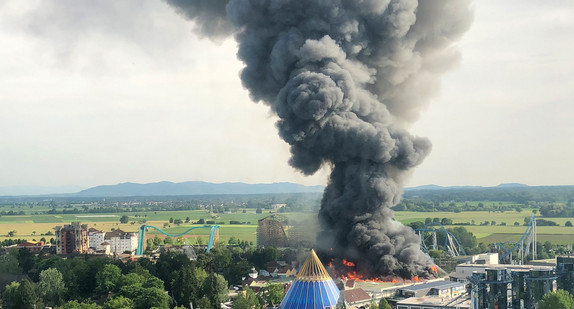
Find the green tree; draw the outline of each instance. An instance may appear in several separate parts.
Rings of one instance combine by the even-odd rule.
[[[255,294],[249,287],[247,287],[242,291],[240,291],[237,297],[234,301],[234,309],[251,309],[258,308],[259,306],[259,302],[256,295]]]
[[[174,298],[177,304],[189,304],[191,301],[194,305],[198,302],[202,295],[202,289],[204,281],[207,277],[207,273],[201,268],[196,268],[191,265],[186,265],[175,274],[175,278],[173,279],[171,291]]]
[[[18,289],[20,285],[20,282],[15,281],[11,283],[6,285],[5,288],[4,292],[2,294],[2,308],[10,309],[16,307],[20,298],[19,296]]]
[[[20,267],[24,273],[26,273],[32,269],[35,265],[34,254],[31,253],[28,249],[24,248],[20,248],[18,251],[18,262]]]
[[[565,224],[565,226],[570,227],[574,226],[573,225],[571,221],[566,221]]]
[[[449,232],[453,234],[460,244],[465,250],[471,250],[477,246],[477,242],[476,238],[472,233],[468,231],[463,227],[457,227],[453,228],[447,229]]]
[[[160,246],[163,242],[163,240],[157,235],[155,235],[152,241],[156,248]]]
[[[242,280],[242,277],[244,277],[249,273],[251,269],[251,266],[247,261],[243,260],[242,261],[231,263],[231,264],[228,269],[228,275],[226,276],[232,284],[240,284]]]
[[[101,307],[96,304],[92,303],[87,303],[79,302],[76,300],[75,300],[68,302],[61,306],[55,308],[58,309],[100,309]]]
[[[281,302],[284,296],[284,291],[283,287],[279,284],[270,284],[263,288],[262,293],[263,299],[265,303],[272,307],[278,307]]]
[[[369,308],[372,309],[378,309],[378,305],[376,301],[375,300],[371,300],[371,302]]]
[[[574,309],[574,299],[573,295],[566,291],[562,290],[557,290],[556,292],[552,292],[545,295],[542,299],[539,304],[538,309]]]
[[[129,219],[130,218],[126,215],[123,215],[122,217],[121,215],[120,222],[121,223],[125,224],[128,223]]]
[[[169,296],[162,289],[152,288],[141,288],[140,292],[138,292],[136,297],[132,298],[134,302],[135,309],[147,309],[153,307],[160,309],[169,309]]]
[[[96,291],[103,294],[108,292],[115,291],[118,286],[119,281],[122,275],[120,268],[115,265],[111,264],[106,264],[96,275],[96,282],[97,286]]]
[[[204,296],[198,301],[197,306],[197,308],[203,309],[207,309],[212,308],[210,301],[206,296]],[[195,309],[195,306],[194,307]]]
[[[0,258],[0,273],[8,273],[19,274],[20,272],[19,265],[17,257],[17,253],[15,251],[11,250],[8,254],[1,255]]]
[[[273,261],[277,261],[280,255],[280,251],[276,248],[270,247],[266,247],[268,248],[259,248],[254,251],[251,256],[249,260],[250,262],[258,268],[263,268],[265,267],[267,262]]]
[[[41,307],[41,303],[36,287],[34,283],[26,279],[21,281],[17,291],[19,300],[18,298],[15,308],[28,309],[33,309],[39,307]]]
[[[42,271],[39,276],[39,281],[38,286],[40,294],[43,298],[47,305],[54,306],[61,304],[66,290],[63,279],[63,275],[55,268],[49,268]]]
[[[134,309],[148,309],[152,307],[155,307],[163,309],[169,309],[169,297],[163,289],[153,288],[145,288],[141,286],[135,285],[131,285],[129,286],[123,286],[120,290],[120,295],[129,298],[134,301]]]
[[[130,299],[122,296],[118,296],[108,300],[103,304],[102,309],[134,309],[135,307],[134,302]]]
[[[451,225],[453,224],[453,220],[449,218],[442,218],[441,220],[441,224],[444,225]]]
[[[152,239],[147,239],[146,242],[145,253],[149,254],[152,251],[157,249],[157,247],[154,243]]]
[[[385,298],[382,298],[379,303],[378,309],[392,309],[392,308]]]
[[[129,274],[121,276],[118,281],[118,286],[120,287],[124,286],[137,285],[142,286],[146,279],[144,276],[134,273],[129,273]]]
[[[220,275],[215,273],[210,273],[207,277],[204,282],[203,287],[203,292],[208,298],[212,308],[217,309],[221,308],[221,303],[225,302],[228,298],[228,294],[227,289],[228,287],[227,282],[224,277]],[[201,309],[207,309],[206,307]]]

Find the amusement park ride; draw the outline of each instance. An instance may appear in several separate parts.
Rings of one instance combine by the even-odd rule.
[[[160,229],[154,226],[148,225],[142,225],[139,227],[138,238],[138,245],[136,255],[143,255],[145,244],[145,234],[147,229],[151,228],[156,230],[165,235],[171,237],[178,237],[188,233],[196,229],[210,229],[210,234],[207,246],[207,252],[209,252],[213,246],[214,241],[218,232],[219,226],[217,225],[205,225],[192,227],[181,233],[177,234],[171,234],[167,233]]]
[[[455,257],[466,254],[464,250],[454,235],[447,231],[443,225],[438,222],[430,222],[421,229],[417,229],[415,230],[421,239],[421,249],[427,253],[429,249],[427,246],[428,239],[432,236],[432,245],[431,249],[435,250],[440,249]],[[498,243],[494,245],[501,253],[499,256],[499,261],[503,261],[507,258],[512,261],[512,253],[517,252],[520,257],[520,264],[524,264],[524,258],[530,254],[532,254],[532,259],[536,259],[537,255],[536,243],[537,239],[536,234],[536,224],[535,215],[532,216],[526,229],[519,240],[515,242],[511,241],[503,243]],[[437,239],[437,232],[445,235],[443,244],[439,246]]]

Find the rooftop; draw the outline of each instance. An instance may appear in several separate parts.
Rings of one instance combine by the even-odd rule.
[[[418,291],[426,289],[437,288],[444,289],[461,286],[465,285],[462,283],[450,281],[436,281],[434,282],[424,283],[411,286],[403,287],[402,290],[409,291]]]
[[[437,297],[412,297],[397,302],[398,305],[425,305],[438,307],[455,308],[462,308],[460,309],[470,308],[470,300],[466,299],[462,299],[458,302],[451,298]]]
[[[363,289],[357,288],[355,289],[349,290],[345,290],[343,291],[345,298],[345,299],[348,303],[352,303],[370,300],[372,298]]]
[[[333,308],[336,306],[340,293],[335,284],[313,250],[312,250],[300,270],[280,305],[279,309],[303,309],[324,308],[328,307]]]
[[[302,266],[299,272],[296,276],[297,280],[306,281],[317,281],[332,280],[330,276],[320,261],[314,250],[311,250],[311,252]]]

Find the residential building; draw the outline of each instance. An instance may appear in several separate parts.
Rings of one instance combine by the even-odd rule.
[[[79,222],[73,222],[70,225],[58,226],[55,227],[56,244],[56,254],[87,253],[88,251],[88,234],[87,225]]]
[[[111,232],[107,232],[104,237],[105,242],[109,243],[112,254],[113,253],[121,254],[127,251],[132,252],[137,249],[137,243],[138,237],[136,233],[129,232],[125,232],[119,229],[118,229]]]
[[[89,248],[94,248],[92,249],[96,251],[105,249],[101,246],[105,241],[104,237],[105,237],[106,232],[93,228],[89,228],[88,231],[88,244]]]

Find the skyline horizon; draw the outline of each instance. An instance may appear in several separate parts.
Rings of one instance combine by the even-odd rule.
[[[276,184],[290,184],[301,185],[307,187],[314,187],[319,186],[326,187],[322,184],[304,184],[293,182],[284,181],[266,182],[256,182],[252,183],[239,181],[212,182],[200,180],[177,181],[162,180],[150,182],[135,182],[131,181],[114,183],[91,185],[93,186],[61,185],[54,186],[44,185],[16,185],[0,186],[0,197],[5,196],[35,196],[65,194],[74,194],[82,191],[105,186],[116,186],[124,184],[146,185],[162,183],[180,184],[185,183],[197,182],[220,185],[225,184],[265,185]],[[406,190],[415,189],[425,187],[458,188],[488,188],[516,186],[537,187],[559,187],[574,186],[574,184],[530,184],[518,182],[502,182],[495,184],[487,184],[483,185],[477,184],[464,184],[448,185],[431,183],[411,186],[407,185],[402,189]]]

